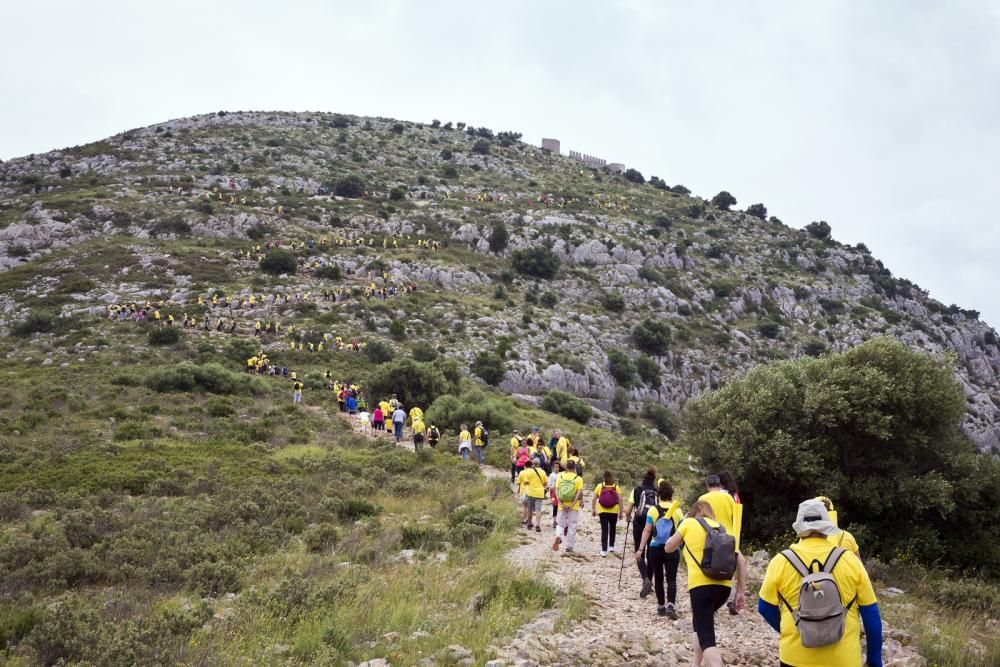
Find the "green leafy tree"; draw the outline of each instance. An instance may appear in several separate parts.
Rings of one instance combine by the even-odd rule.
[[[354,174],[350,174],[339,179],[334,186],[334,194],[338,196],[349,198],[358,198],[362,197],[365,191],[365,184],[361,177]]]
[[[490,251],[497,254],[505,250],[509,241],[509,233],[504,223],[501,221],[493,224],[488,241],[489,243]]]
[[[822,240],[826,240],[830,239],[832,231],[831,226],[825,221],[814,221],[805,226],[805,231],[812,237]]]
[[[835,500],[843,524],[853,532],[867,553],[1000,575],[1000,552],[995,545],[998,523],[996,508],[1000,506],[1000,465],[995,458],[979,455],[959,427],[965,412],[965,397],[950,365],[887,338],[876,338],[841,354],[774,363],[754,369],[744,377],[687,404],[686,443],[708,471],[731,470],[739,480],[746,505],[743,530],[748,539],[766,541],[787,534],[801,500],[823,494]]]
[[[541,408],[583,424],[587,423],[592,415],[593,411],[590,405],[573,394],[554,389],[548,391],[544,394],[540,403]]]
[[[624,311],[626,304],[623,296],[618,292],[607,292],[602,295],[602,304],[604,308],[610,312],[619,313]]]
[[[490,150],[490,143],[485,139],[478,139],[474,144],[472,148],[473,152],[478,154],[485,155],[489,154]]]
[[[611,375],[622,388],[630,388],[634,385],[635,379],[635,368],[632,361],[626,353],[617,348],[613,348],[607,352],[609,371]]]
[[[260,260],[260,269],[265,273],[276,275],[286,274],[291,275],[296,274],[297,264],[295,255],[288,251],[280,248],[276,248],[268,251],[264,257]]]
[[[661,372],[659,364],[652,358],[645,354],[641,354],[635,360],[635,366],[640,379],[648,386],[655,389],[660,387],[661,383]]]
[[[483,351],[477,354],[470,366],[470,372],[481,378],[489,384],[494,386],[498,385],[503,379],[505,372],[505,366],[503,358],[494,352]]]
[[[554,278],[558,271],[561,263],[557,255],[550,249],[544,246],[536,246],[529,248],[519,249],[511,252],[511,261],[513,269],[523,275],[544,279]]]
[[[645,404],[642,411],[642,416],[652,421],[654,425],[660,434],[671,440],[677,437],[679,430],[679,421],[674,411],[667,407],[659,404],[650,402]]]
[[[632,342],[640,350],[656,356],[662,356],[668,351],[672,336],[671,327],[664,321],[647,318],[637,324],[633,329],[631,336]]]
[[[644,176],[641,172],[633,168],[630,168],[625,171],[623,175],[626,180],[636,183],[641,184],[645,182]]]
[[[712,198],[711,202],[713,206],[722,210],[730,210],[730,207],[737,204],[737,200],[732,194],[727,191],[721,191]]]
[[[762,203],[753,204],[747,208],[747,214],[751,216],[756,217],[762,220],[766,219],[767,215],[767,210],[766,206]]]
[[[401,358],[379,366],[370,374],[368,382],[368,395],[372,397],[387,397],[395,393],[401,402],[406,406],[418,405],[424,407],[431,405],[438,396],[448,393],[457,393],[458,385],[435,363],[420,363],[408,358]]]

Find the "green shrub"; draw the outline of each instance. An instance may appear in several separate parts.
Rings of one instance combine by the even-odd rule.
[[[303,534],[303,541],[308,551],[313,552],[325,552],[330,550],[336,546],[339,536],[338,530],[335,525],[327,523],[322,523],[309,527]]]
[[[48,333],[55,332],[64,327],[64,322],[54,313],[46,311],[32,310],[26,319],[15,323],[11,329],[12,335],[19,337],[27,337],[36,333]]]
[[[180,330],[171,326],[160,326],[150,330],[147,337],[149,344],[155,346],[168,346],[173,345],[180,341]]]
[[[10,646],[18,643],[27,636],[36,625],[41,621],[43,614],[41,609],[31,606],[24,607],[0,602],[0,652]]]
[[[394,354],[392,347],[384,341],[379,339],[374,339],[368,341],[364,351],[366,356],[372,363],[381,364],[389,361],[393,358]]]
[[[389,327],[389,332],[392,337],[397,340],[402,340],[406,335],[406,328],[404,323],[400,320],[391,320]]]
[[[387,397],[395,393],[400,401],[407,407],[415,405],[425,407],[430,406],[439,395],[457,392],[458,388],[441,368],[441,364],[431,363],[420,363],[408,358],[401,358],[379,366],[370,374],[368,383],[369,397]]]
[[[157,368],[149,372],[144,379],[145,386],[157,392],[191,391],[198,387],[214,394],[260,394],[266,389],[266,385],[262,379],[233,372],[215,363],[197,365],[186,361],[174,366]]]
[[[336,499],[332,506],[337,517],[344,521],[348,521],[353,522],[365,517],[376,516],[381,513],[381,509],[377,506],[370,502],[362,499],[352,498]]]
[[[73,594],[66,593],[47,606],[39,620],[38,618],[23,641],[34,650],[40,663],[46,665],[84,660],[91,655],[94,638],[100,635],[100,618],[97,612]]]
[[[949,364],[887,338],[876,338],[843,353],[758,366],[742,378],[689,402],[686,408],[686,442],[705,470],[732,470],[746,496],[754,498],[754,510],[743,523],[746,539],[765,541],[788,530],[800,500],[821,494],[833,498],[848,528],[864,541],[866,554],[932,564],[938,563],[991,576],[1000,576],[1000,552],[995,545],[1000,463],[995,457],[979,455],[959,426],[966,412],[964,394]]]
[[[633,168],[630,168],[625,171],[623,175],[625,179],[631,182],[641,184],[645,183],[645,178],[641,172]]]
[[[471,390],[460,395],[448,394],[438,397],[426,411],[426,417],[444,431],[457,433],[464,422],[471,429],[476,421],[482,421],[492,433],[509,433],[515,426],[509,403],[490,397],[480,390]]]
[[[443,545],[446,540],[446,534],[441,529],[429,526],[421,525],[405,524],[401,530],[401,547],[405,549],[418,549],[426,551],[433,551],[438,549]]]
[[[629,400],[628,395],[625,389],[621,387],[616,387],[611,404],[611,409],[614,414],[618,415],[622,415],[628,412],[629,406]]]
[[[490,251],[497,254],[506,249],[509,241],[509,233],[504,223],[500,221],[492,226],[489,238],[489,243]]]
[[[224,350],[224,354],[226,358],[240,365],[241,367],[245,365],[246,360],[253,356],[258,352],[258,342],[247,338],[234,338],[226,342]]]
[[[318,268],[314,271],[314,275],[318,278],[326,280],[341,280],[343,277],[343,272],[340,266],[335,264],[328,264]]]
[[[235,409],[230,400],[219,397],[212,397],[205,402],[205,410],[208,415],[218,418],[230,416],[235,414]]]
[[[641,354],[635,360],[635,364],[636,370],[641,380],[650,387],[655,389],[660,387],[661,383],[661,372],[659,364],[652,358],[645,354]]]
[[[602,295],[601,303],[603,307],[610,312],[619,313],[624,311],[626,304],[623,296],[618,292],[607,292]]]
[[[677,437],[679,429],[679,425],[677,417],[673,411],[667,407],[656,403],[648,402],[643,407],[642,416],[652,421],[656,429],[664,436],[671,440]]]
[[[491,385],[496,386],[502,381],[506,371],[504,361],[497,353],[486,351],[482,351],[477,354],[470,366],[470,372],[479,377]]]
[[[662,356],[668,352],[672,337],[671,327],[665,321],[646,318],[637,324],[633,329],[631,336],[632,342],[640,350],[656,356]]]
[[[711,199],[712,205],[719,209],[728,211],[730,207],[736,205],[737,201],[735,197],[727,191],[721,191]]]
[[[560,267],[560,261],[557,255],[550,249],[544,246],[535,246],[530,248],[514,250],[511,254],[511,263],[514,270],[521,274],[542,279],[549,279],[554,278]]]
[[[778,322],[767,320],[759,323],[756,327],[757,331],[764,337],[772,339],[777,338],[781,330],[781,326]]]
[[[490,144],[487,140],[483,139],[479,139],[474,143],[472,148],[472,152],[483,155],[489,154],[490,150]]]
[[[572,394],[558,390],[549,390],[544,394],[540,403],[541,408],[583,424],[587,423],[592,415],[592,409],[589,404]]]
[[[403,200],[407,192],[404,188],[397,187],[391,189],[389,195],[389,199],[392,201],[398,201]]]
[[[347,198],[359,198],[363,196],[366,189],[364,181],[357,175],[352,174],[340,178],[334,185],[334,195]]]
[[[762,220],[766,219],[767,215],[767,210],[766,206],[762,203],[758,203],[752,205],[747,208],[747,214],[754,217],[758,218]]]
[[[433,362],[438,358],[439,352],[430,344],[423,341],[419,341],[411,347],[411,355],[414,360],[420,362]]]
[[[295,255],[289,251],[279,248],[275,248],[268,251],[264,257],[260,260],[260,269],[265,273],[273,275],[282,275],[280,274],[295,275],[297,268],[297,264]]]
[[[451,512],[447,518],[451,529],[449,535],[453,542],[466,546],[471,546],[485,539],[496,526],[496,518],[486,509],[470,506],[464,506]]]
[[[826,240],[830,239],[832,230],[831,226],[825,221],[814,221],[805,226],[805,231],[812,237],[822,240]]]
[[[627,354],[617,348],[613,348],[607,352],[609,371],[611,375],[621,387],[630,388],[634,385],[635,377],[635,367],[632,361]]]

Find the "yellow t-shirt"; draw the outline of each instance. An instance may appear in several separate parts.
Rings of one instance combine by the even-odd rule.
[[[732,586],[731,580],[721,580],[711,579],[702,572],[700,565],[704,552],[704,545],[707,534],[700,524],[696,519],[685,518],[678,527],[677,532],[683,537],[683,544],[682,548],[687,569],[688,589],[710,585],[717,585]],[[718,527],[720,523],[711,519],[704,518],[708,525],[712,527]]]
[[[409,415],[412,423],[418,420],[422,420],[423,416],[423,412],[421,408],[415,406],[409,410]]]
[[[593,496],[597,501],[596,508],[598,513],[618,514],[621,506],[617,504],[610,508],[606,508],[600,504],[599,499],[602,491],[606,485],[600,482],[595,488]],[[622,491],[620,485],[613,485],[613,487],[617,492],[619,499],[622,497]],[[612,488],[612,485],[608,485],[608,488]]]
[[[385,415],[388,420],[388,416],[391,415],[391,407],[388,401],[379,401],[379,406],[382,410],[384,417]]]
[[[574,492],[578,497],[583,488],[583,479],[578,475],[567,471],[559,473],[556,482],[556,491],[558,495],[559,480],[570,479],[574,482]],[[578,499],[571,505],[564,505],[560,499],[559,502],[559,507],[574,510],[580,510],[581,506],[580,500]]]
[[[482,447],[482,428],[477,425],[474,429],[474,434],[473,445],[478,447]]]
[[[467,441],[471,442],[472,438],[471,433],[467,430],[462,430],[459,435],[459,442]]]
[[[859,554],[859,546],[854,537],[851,533],[845,530],[841,530],[841,532],[837,534],[829,536],[826,538],[829,543],[834,546],[839,546],[844,548],[858,556]]]
[[[519,473],[517,480],[521,496],[527,494],[529,498],[543,499],[545,496],[547,478],[544,471],[533,468],[526,468]]]
[[[568,456],[569,443],[568,438],[562,437],[557,441],[556,448],[556,455],[560,460],[561,466],[565,467]]]
[[[861,650],[859,607],[877,602],[867,571],[856,557],[849,551],[841,557],[832,574],[840,591],[843,605],[855,600],[847,612],[844,635],[840,641],[830,646],[815,648],[802,648],[791,610],[779,600],[779,593],[793,610],[797,607],[801,576],[781,553],[771,560],[759,593],[761,599],[780,608],[781,614],[779,648],[779,658],[782,662],[799,667],[828,667],[832,665],[848,667],[860,667],[864,661]],[[814,560],[824,563],[832,548],[827,539],[819,537],[803,538],[790,548],[808,565]]]
[[[516,461],[517,455],[517,451],[520,446],[520,442],[518,438],[512,437],[510,441],[510,453],[512,461]]]
[[[412,427],[413,433],[422,435],[425,431],[425,427],[424,423],[419,419],[413,420]]]
[[[736,537],[733,528],[735,501],[729,493],[723,490],[705,493],[697,500],[707,502],[712,508],[716,520],[726,529],[727,533]]]

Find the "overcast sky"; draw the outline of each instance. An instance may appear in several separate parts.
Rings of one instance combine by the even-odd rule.
[[[455,1],[253,1],[92,2],[40,0],[2,3],[0,20],[0,159],[93,141],[130,128],[215,110],[316,110],[386,116],[416,121],[450,120],[518,131],[536,145],[543,136],[560,138],[563,146],[627,164],[708,197],[726,188],[745,206],[758,201],[793,227],[826,219],[841,242],[864,242],[897,276],[908,277],[942,301],[980,310],[988,322],[1000,326],[1000,235],[992,205],[1000,184],[1000,5],[996,0],[785,0]]]

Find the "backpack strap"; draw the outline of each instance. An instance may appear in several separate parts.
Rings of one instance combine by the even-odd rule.
[[[832,549],[822,567],[822,572],[829,574],[831,574],[836,565],[838,564],[841,558],[846,552],[846,550],[839,546]]]
[[[796,552],[790,548],[781,552],[781,555],[788,561],[801,577],[805,577],[810,574],[810,570]]]

